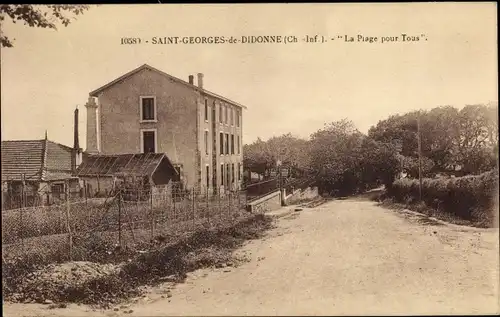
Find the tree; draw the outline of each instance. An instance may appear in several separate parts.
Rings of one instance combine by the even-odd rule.
[[[410,174],[414,175],[415,160],[418,156],[418,141],[417,121],[420,117],[420,132],[422,148],[422,152],[425,174],[430,175],[437,173],[455,171],[456,168],[461,167],[463,173],[472,173],[477,174],[492,168],[498,156],[498,125],[497,118],[498,108],[497,104],[486,105],[469,105],[460,110],[451,106],[436,107],[429,111],[413,112],[393,116],[381,121],[369,130],[369,136],[375,140],[385,143],[402,144],[400,154],[405,157],[405,170]]]
[[[266,150],[267,156],[274,162],[281,161],[283,165],[298,168],[304,168],[308,164],[307,145],[307,140],[306,140],[293,136],[290,132],[277,137],[270,138],[266,143]]]
[[[421,117],[422,153],[424,157],[426,168],[432,166],[432,170],[437,172],[451,170],[455,163],[455,154],[454,143],[458,136],[458,109],[450,106],[435,107]],[[433,162],[426,162],[430,160]]]
[[[379,121],[376,126],[370,128],[368,134],[369,137],[380,142],[393,144],[398,143],[402,146],[400,153],[405,156],[418,156],[417,129],[418,131],[417,124],[418,112],[414,111],[403,115],[395,115],[391,116],[387,119]]]
[[[467,105],[459,112],[458,125],[458,137],[455,142],[457,163],[461,166],[464,173],[471,174],[477,174],[492,169],[496,164],[496,155],[494,150],[498,148],[498,133],[498,129],[498,125],[492,117],[493,110],[485,105]]]
[[[267,171],[272,165],[273,163],[267,152],[267,148],[265,142],[258,138],[254,143],[244,145],[243,152],[243,162],[246,169],[252,172],[258,173],[260,175],[265,175]]]
[[[352,122],[345,119],[333,123],[318,131],[311,136],[311,169],[316,171],[316,179],[321,190],[334,194],[347,195],[376,187],[381,183],[390,186],[399,172],[401,164],[398,158],[395,146],[389,143],[380,142],[363,134],[356,129]]]
[[[360,164],[362,172],[362,178],[361,180],[365,188],[371,188],[381,183],[387,187],[390,187],[394,181],[396,177],[401,171],[401,165],[400,158],[394,145],[390,143],[385,143],[379,142],[368,137],[364,137],[360,153]]]
[[[402,157],[402,168],[409,178],[419,178],[419,159],[414,157]],[[433,176],[432,171],[434,167],[434,162],[427,157],[423,156],[421,158],[421,167],[423,177],[428,177]]]
[[[57,30],[57,24],[61,24],[67,27],[73,20],[70,18],[82,14],[90,7],[86,5],[26,5],[28,4],[16,5],[2,4],[0,7],[0,24],[4,23],[6,19],[9,20],[13,23],[21,22],[25,25],[32,27],[48,28]],[[0,43],[1,47],[13,47],[12,41],[0,30]]]

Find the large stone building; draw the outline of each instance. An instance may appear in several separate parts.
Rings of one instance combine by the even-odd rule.
[[[147,65],[143,65],[107,84],[91,92],[87,105],[87,152],[98,154],[166,153],[180,173],[182,181],[186,188],[198,190],[204,193],[210,193],[227,190],[235,190],[241,188],[243,167],[242,138],[242,110],[246,108],[240,104],[206,90],[203,86],[203,74],[197,74],[197,85],[194,84],[194,76],[190,75],[187,82]]]

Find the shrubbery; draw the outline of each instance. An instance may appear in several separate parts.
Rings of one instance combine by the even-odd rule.
[[[463,219],[469,220],[482,226],[492,226],[495,220],[495,214],[498,209],[497,203],[498,193],[498,179],[499,181],[498,169],[497,169],[478,175],[472,175],[454,178],[449,178],[423,179],[422,186],[422,200],[428,207],[451,214]],[[388,190],[387,195],[400,203],[412,204],[419,201],[419,183],[418,179],[402,179],[396,180]]]

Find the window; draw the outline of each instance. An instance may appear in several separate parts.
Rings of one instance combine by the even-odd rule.
[[[230,165],[228,164],[226,164],[226,182],[228,186],[229,189],[229,187],[231,178],[230,177]]]
[[[228,107],[226,106],[224,107],[225,115],[225,122],[227,125],[228,121]]]
[[[230,113],[230,124],[233,125],[234,125],[234,115],[233,108],[231,108],[229,109]]]
[[[207,191],[210,186],[210,180],[209,169],[209,165],[206,165],[206,185]]]
[[[61,199],[62,195],[63,193],[64,195],[64,183],[56,183],[51,185],[51,192],[53,197],[56,198]]]
[[[209,100],[205,99],[205,121],[208,121],[208,101]]]
[[[225,146],[224,133],[221,132],[220,135],[220,154],[223,155],[225,154]]]
[[[212,186],[214,190],[214,193],[217,187],[217,170],[216,165],[214,165],[212,181]]]
[[[238,181],[242,180],[241,179],[241,163],[238,163],[238,173],[237,171],[238,177]]]
[[[241,153],[240,148],[240,136],[237,136],[237,151],[238,155]]]
[[[216,104],[214,100],[212,108],[212,122],[215,122],[216,120]]]
[[[231,172],[232,182],[233,184],[235,181],[235,166],[233,162],[231,165],[232,174]]]
[[[152,129],[148,130],[142,130],[141,137],[141,144],[142,152],[145,153],[156,153],[156,147],[157,142],[156,135],[156,131],[155,129]]]
[[[205,150],[205,154],[207,155],[209,154],[208,143],[208,133],[210,133],[206,130],[204,134],[204,138]]]
[[[232,135],[231,133],[231,154],[235,154],[234,145],[235,147],[234,137],[233,133]]]
[[[219,119],[220,123],[223,123],[223,109],[221,103],[219,106]]]
[[[236,124],[238,128],[240,125],[240,112],[238,108],[236,111]]]
[[[221,169],[220,167],[221,175],[221,185],[224,185],[224,165],[225,164],[221,163]]]
[[[174,164],[174,168],[177,172],[177,175],[175,175],[173,180],[176,181],[181,181],[183,178],[183,165],[181,164]]]
[[[151,96],[141,96],[140,99],[140,103],[141,121],[155,121],[156,119],[156,102],[155,97]]]
[[[226,138],[225,136],[226,139],[225,142],[226,140],[225,144],[226,142],[225,147],[225,154],[228,155],[229,153],[229,134],[226,134]]]

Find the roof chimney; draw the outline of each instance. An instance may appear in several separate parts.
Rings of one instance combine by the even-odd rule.
[[[189,75],[189,84],[194,85],[194,76],[193,75]]]
[[[197,74],[198,80],[198,87],[202,89],[203,89],[203,76],[205,76],[201,73],[199,73]]]

